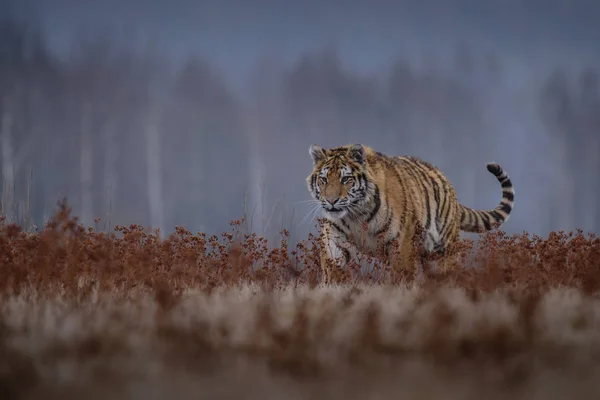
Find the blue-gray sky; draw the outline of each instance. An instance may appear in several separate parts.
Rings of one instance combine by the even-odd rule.
[[[167,49],[177,55],[193,51],[208,53],[229,70],[239,73],[262,52],[279,52],[292,57],[299,52],[327,43],[340,45],[342,56],[357,67],[368,69],[386,62],[398,52],[410,52],[416,57],[427,51],[443,54],[449,44],[463,40],[517,59],[524,57],[531,63],[542,63],[561,59],[566,53],[583,61],[598,57],[600,38],[600,3],[592,0],[419,0],[347,0],[343,1],[321,0],[288,1],[278,0],[184,0],[170,1],[148,0],[29,0],[44,23],[50,41],[59,48],[65,49],[77,29],[99,27],[136,28],[143,35],[152,35]]]
[[[540,90],[552,71],[562,68],[576,78],[584,66],[600,72],[600,2],[591,0],[399,0],[395,1],[323,0],[286,1],[264,0],[102,0],[14,0],[12,5],[22,16],[31,11],[42,24],[46,39],[56,54],[68,54],[72,43],[83,33],[109,29],[123,42],[135,41],[129,34],[135,31],[138,39],[152,42],[160,52],[172,59],[185,61],[190,54],[198,53],[222,72],[229,84],[249,90],[258,60],[265,56],[291,65],[300,54],[329,47],[337,49],[344,68],[359,74],[385,79],[395,59],[404,58],[418,71],[444,71],[453,69],[457,46],[463,44],[479,55],[495,57],[501,65],[502,77],[492,81],[477,72],[470,76],[463,71],[452,77],[476,93],[483,121],[478,153],[443,155],[444,149],[434,142],[406,145],[399,131],[397,142],[392,143],[377,131],[376,125],[349,131],[340,124],[335,126],[336,134],[328,136],[321,124],[322,139],[314,133],[296,131],[296,135],[306,135],[306,143],[298,138],[286,139],[296,127],[276,110],[270,110],[269,117],[281,120],[263,128],[270,138],[267,144],[282,143],[277,153],[290,154],[271,166],[265,157],[266,169],[281,169],[281,161],[290,161],[289,180],[267,180],[270,196],[266,208],[271,209],[283,195],[291,203],[308,198],[303,179],[310,169],[307,151],[309,141],[320,140],[323,146],[358,141],[380,147],[398,154],[412,152],[444,168],[467,206],[486,209],[495,205],[501,193],[495,182],[485,171],[484,161],[501,161],[514,179],[517,195],[513,219],[505,228],[510,232],[525,230],[544,233],[550,228],[576,228],[574,220],[567,217],[553,225],[545,222],[550,212],[546,202],[557,190],[569,191],[568,176],[560,159],[561,149],[540,120],[536,107]],[[411,122],[413,128],[425,134],[443,129],[425,115],[420,122]],[[192,157],[188,148],[181,147],[182,157]],[[201,214],[190,225],[203,225]],[[368,124],[379,123],[371,114]],[[476,171],[472,179],[465,176],[472,170]],[[227,218],[238,218],[236,209]],[[597,228],[591,221],[584,229]],[[477,183],[477,190],[470,186],[471,179]],[[291,148],[290,142],[302,148]]]

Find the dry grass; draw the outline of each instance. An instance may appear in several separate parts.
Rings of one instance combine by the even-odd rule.
[[[500,232],[484,236],[476,248],[466,240],[459,245],[460,254],[470,254],[443,272],[429,272],[420,283],[404,276],[401,282],[391,282],[388,269],[376,264],[368,275],[355,270],[336,285],[323,286],[317,264],[318,245],[315,237],[289,250],[285,232],[275,249],[258,236],[241,232],[242,221],[232,222],[232,232],[213,238],[179,229],[165,241],[137,226],[119,227],[110,235],[81,228],[64,205],[41,233],[23,233],[17,226],[2,224],[0,231],[0,390],[4,398],[245,398],[381,399],[386,398],[544,398],[596,398],[600,392],[600,300],[596,295],[600,286],[600,240],[591,235],[554,233],[547,238],[524,235],[509,237]]]

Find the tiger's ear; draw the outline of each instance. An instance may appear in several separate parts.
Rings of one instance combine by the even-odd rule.
[[[366,159],[366,155],[365,148],[360,144],[352,144],[348,146],[348,152],[351,159],[360,164],[364,164]]]
[[[312,159],[314,164],[316,164],[321,161],[325,158],[325,152],[320,146],[313,144],[309,147],[309,153]]]

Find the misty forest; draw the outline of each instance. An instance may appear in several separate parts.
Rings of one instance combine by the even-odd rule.
[[[149,41],[138,41],[100,30],[76,35],[67,52],[58,55],[46,44],[43,27],[10,16],[0,20],[0,168],[2,176],[1,214],[29,229],[41,228],[61,198],[65,198],[83,223],[99,230],[110,230],[117,224],[143,224],[167,234],[180,224],[190,230],[216,233],[229,229],[229,221],[245,217],[250,230],[274,239],[282,228],[290,229],[293,238],[300,241],[315,226],[305,182],[312,166],[307,150],[311,143],[330,147],[358,141],[393,155],[416,155],[440,167],[451,179],[463,204],[476,208],[494,208],[501,197],[501,188],[485,168],[486,162],[498,161],[512,177],[516,192],[515,209],[510,221],[501,228],[509,233],[531,232],[543,235],[555,229],[597,231],[600,227],[599,184],[600,109],[599,66],[549,63],[544,69],[520,69],[497,52],[479,50],[465,42],[457,44],[443,62],[432,55],[419,63],[400,52],[386,65],[372,71],[359,71],[346,64],[335,45],[321,46],[289,60],[265,52],[239,83],[229,77],[206,52],[175,60]]]

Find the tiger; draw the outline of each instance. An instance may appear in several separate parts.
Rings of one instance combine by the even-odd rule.
[[[444,255],[447,249],[458,240],[460,231],[480,233],[496,229],[508,220],[513,209],[515,192],[510,178],[498,163],[487,163],[487,170],[496,177],[502,188],[502,197],[498,206],[491,210],[474,210],[459,203],[455,189],[443,173],[435,166],[415,156],[392,156],[384,154],[362,144],[352,144],[326,149],[314,144],[308,148],[313,162],[313,168],[306,181],[311,196],[321,209],[323,216],[320,235],[321,243],[320,263],[324,281],[328,282],[359,253],[375,253],[382,250],[392,267],[392,271],[415,271],[417,256],[426,257],[432,254]],[[415,240],[420,238],[420,250],[415,247]]]

